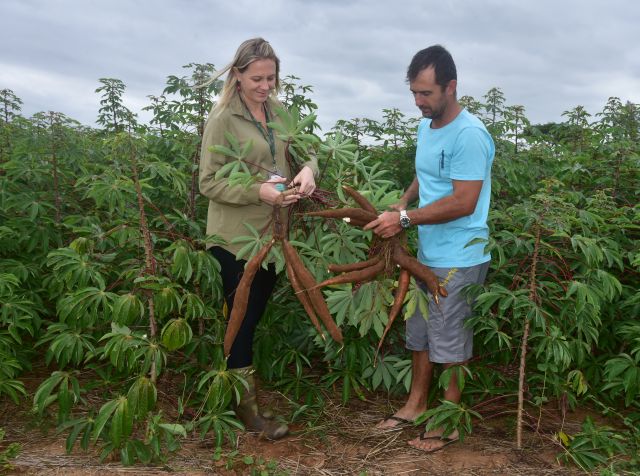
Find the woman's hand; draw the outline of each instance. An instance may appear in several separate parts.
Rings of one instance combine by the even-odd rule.
[[[289,185],[290,188],[297,187],[298,193],[302,196],[307,196],[312,195],[316,188],[315,180],[313,172],[311,168],[305,165],[300,171],[293,179]]]
[[[259,196],[262,201],[274,207],[281,192],[275,188],[277,184],[286,182],[285,178],[274,176],[260,186],[259,192]],[[301,198],[300,194],[297,193],[285,196],[279,206],[285,207],[294,203]]]

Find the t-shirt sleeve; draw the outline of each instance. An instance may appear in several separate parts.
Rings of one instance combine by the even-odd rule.
[[[491,140],[487,133],[479,128],[473,127],[469,127],[462,130],[457,137],[451,163],[450,174],[450,179],[461,180],[486,180],[492,151]]]

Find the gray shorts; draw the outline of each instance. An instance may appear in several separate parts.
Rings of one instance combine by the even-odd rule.
[[[413,315],[406,322],[406,348],[413,351],[429,351],[429,361],[436,363],[456,363],[463,362],[471,358],[473,347],[473,330],[464,326],[465,320],[472,315],[472,302],[463,289],[471,284],[483,284],[491,263],[487,262],[476,266],[456,268],[431,268],[441,282],[445,280],[451,269],[455,269],[445,287],[448,292],[448,297],[440,299],[437,306],[429,293],[428,316],[423,316],[417,306]],[[427,292],[424,283],[419,282],[420,286]]]

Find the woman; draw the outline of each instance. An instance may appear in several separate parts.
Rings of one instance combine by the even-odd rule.
[[[304,164],[294,178],[285,157],[285,145],[266,124],[271,121],[280,122],[274,110],[281,106],[276,96],[279,86],[279,60],[269,43],[260,37],[242,42],[232,62],[208,82],[229,71],[219,99],[210,112],[204,133],[200,169],[200,192],[209,199],[207,234],[215,234],[224,239],[227,244],[209,248],[220,264],[225,299],[230,313],[236,288],[243,272],[246,262],[235,258],[241,246],[230,243],[233,238],[248,234],[247,224],[260,231],[269,231],[275,203],[285,186],[296,187],[298,192],[283,198],[282,206],[286,207],[314,191],[317,166],[315,158]],[[247,429],[261,432],[269,439],[279,439],[288,433],[288,426],[262,416],[258,410],[252,363],[252,348],[254,331],[275,285],[276,277],[274,266],[270,264],[267,270],[260,268],[252,283],[247,310],[240,330],[231,349],[227,364],[228,368],[240,372],[250,385],[234,410]],[[248,188],[242,185],[229,186],[227,178],[215,178],[216,172],[231,159],[212,151],[210,146],[219,145],[230,147],[224,133],[230,133],[243,145],[249,141],[253,144],[244,162],[259,180]],[[286,213],[281,213],[282,220],[286,220]]]

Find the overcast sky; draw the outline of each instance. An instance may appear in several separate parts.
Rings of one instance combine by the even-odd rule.
[[[283,75],[293,74],[312,87],[320,124],[326,132],[337,120],[358,117],[381,119],[383,109],[396,107],[409,116],[419,116],[404,79],[408,63],[416,51],[438,42],[450,50],[458,67],[458,93],[480,99],[493,86],[503,89],[508,105],[523,105],[531,122],[558,121],[563,112],[580,104],[593,114],[600,111],[611,95],[640,104],[640,2],[636,0],[459,0],[152,0],[0,0],[0,89],[9,88],[24,101],[23,114],[54,110],[93,126],[99,105],[98,77],[120,78],[127,86],[125,104],[137,114],[148,102],[147,95],[160,95],[168,75],[184,75],[183,64],[209,62],[221,68],[229,62],[241,41],[259,35],[270,41],[281,59]]]

